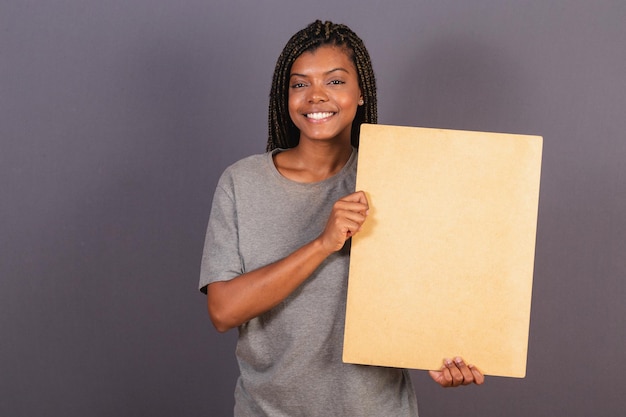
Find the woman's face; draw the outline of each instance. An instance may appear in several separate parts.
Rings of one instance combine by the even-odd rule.
[[[300,131],[300,144],[304,141],[337,141],[350,143],[351,128],[362,94],[358,84],[358,78],[355,66],[343,47],[324,45],[310,52],[304,52],[294,62],[291,69],[289,84],[288,107],[291,119]]]

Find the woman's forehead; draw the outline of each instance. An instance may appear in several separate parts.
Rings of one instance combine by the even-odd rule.
[[[344,46],[328,45],[322,45],[315,49],[303,52],[294,62],[291,68],[291,73],[299,73],[302,69],[311,68],[318,68],[322,69],[325,67],[351,69],[355,68],[350,49]]]

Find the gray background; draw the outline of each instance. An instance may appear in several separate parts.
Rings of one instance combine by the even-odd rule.
[[[485,386],[446,391],[434,385],[423,371],[413,371],[422,416],[622,416],[625,411],[626,283],[626,2],[620,0],[317,1],[313,2],[275,1],[57,0],[1,0],[0,11],[0,416],[228,416],[231,412],[233,387],[237,373],[234,357],[235,331],[220,336],[210,325],[203,297],[196,289],[202,245],[213,190],[221,170],[239,158],[265,150],[267,99],[275,60],[289,36],[316,18],[345,22],[364,38],[371,54],[379,82],[380,123],[544,135],[545,140],[527,378],[523,379],[489,378]]]

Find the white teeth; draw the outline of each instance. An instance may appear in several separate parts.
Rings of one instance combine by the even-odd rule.
[[[312,113],[306,114],[306,117],[318,120],[320,120],[331,116],[335,113],[331,112],[318,112],[316,113]]]

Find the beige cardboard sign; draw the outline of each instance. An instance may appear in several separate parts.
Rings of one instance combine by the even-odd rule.
[[[488,375],[525,377],[526,368],[542,148],[543,138],[535,136],[365,124],[361,129],[356,189],[366,191],[370,205],[369,215],[362,230],[352,239],[343,360],[352,363],[421,369],[439,369],[444,358],[462,357]]]

